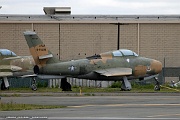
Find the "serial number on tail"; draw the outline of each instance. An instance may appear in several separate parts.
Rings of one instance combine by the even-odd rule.
[[[37,51],[47,51],[46,47],[45,49],[45,44],[41,44],[41,46],[40,44],[36,50]]]

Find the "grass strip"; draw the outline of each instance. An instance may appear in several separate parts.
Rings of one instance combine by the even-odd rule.
[[[84,93],[92,93],[105,92],[109,93],[120,92],[150,92],[180,92],[180,88],[171,88],[167,85],[165,85],[161,86],[161,90],[159,91],[154,91],[154,86],[153,84],[147,85],[142,85],[132,84],[132,90],[130,91],[119,91],[122,89],[118,87],[111,88],[113,87],[102,88],[94,87],[81,87],[81,92]],[[80,87],[74,86],[72,87],[72,91],[62,91],[62,89],[58,88],[38,88],[38,90],[37,91],[33,91],[29,88],[10,88],[9,90],[1,91],[0,92],[0,97],[2,92],[3,93],[2,96],[4,96],[4,93],[15,93],[12,96],[16,97],[21,96],[17,93],[52,93],[50,92],[55,93],[77,93],[77,95],[80,91]]]

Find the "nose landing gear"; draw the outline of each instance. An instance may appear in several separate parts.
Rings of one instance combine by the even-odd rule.
[[[157,77],[154,77],[156,83],[155,84],[154,90],[156,91],[160,91],[160,84]]]

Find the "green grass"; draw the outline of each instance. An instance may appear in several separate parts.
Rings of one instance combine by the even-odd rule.
[[[28,88],[29,89],[25,88],[15,88],[5,91],[1,91],[0,94],[3,93],[14,93],[13,96],[17,97],[20,95],[17,93],[41,93],[45,92],[62,93],[79,93],[80,91],[80,89],[78,88],[72,88],[72,91],[63,91],[59,88],[38,88],[38,90],[36,91],[32,91],[32,90]],[[123,91],[120,91],[120,88],[104,88],[88,87],[82,87],[82,93],[86,93],[99,92],[125,92]],[[154,85],[137,85],[135,86],[136,87],[132,86],[132,90],[130,91],[125,91],[126,92],[154,92]],[[171,90],[163,87],[161,87],[161,91],[158,92],[176,92],[175,90]],[[180,88],[173,88],[179,90],[180,90]]]
[[[109,93],[120,92],[180,92],[180,88],[171,88],[167,86],[169,85],[164,85],[162,86],[160,91],[154,91],[154,84],[142,85],[136,84],[132,84],[132,90],[130,91],[120,91],[120,85],[117,85],[120,83],[115,83],[118,84],[110,87],[104,88],[88,87],[82,87],[82,92],[83,94],[88,96],[89,94],[98,93],[98,92],[101,93],[105,92]],[[76,93],[74,94],[79,95],[80,91],[80,88],[75,86],[76,87],[72,87],[72,91],[63,91],[59,88],[38,88],[38,90],[37,91],[33,91],[29,88],[10,88],[10,90],[2,91],[0,91],[0,96],[7,96],[9,95],[4,93],[14,93],[8,96],[17,97],[21,96],[20,95],[19,93],[49,93],[46,95],[50,95],[51,91],[53,93],[67,93],[68,96],[68,93]],[[46,96],[45,94],[44,96]],[[171,89],[168,89],[169,88]],[[1,94],[2,93],[4,94]]]
[[[9,103],[1,103],[0,101],[0,111],[13,111],[26,110],[41,109],[51,109],[60,108],[64,108],[67,106],[59,106],[55,105],[57,106],[53,105],[55,106],[51,105],[40,105],[26,104],[19,104],[11,102]]]

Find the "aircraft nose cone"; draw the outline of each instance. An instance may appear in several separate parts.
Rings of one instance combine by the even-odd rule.
[[[157,74],[161,72],[162,70],[162,63],[160,61],[154,60],[153,60],[151,64],[152,71],[153,69],[156,74]]]

